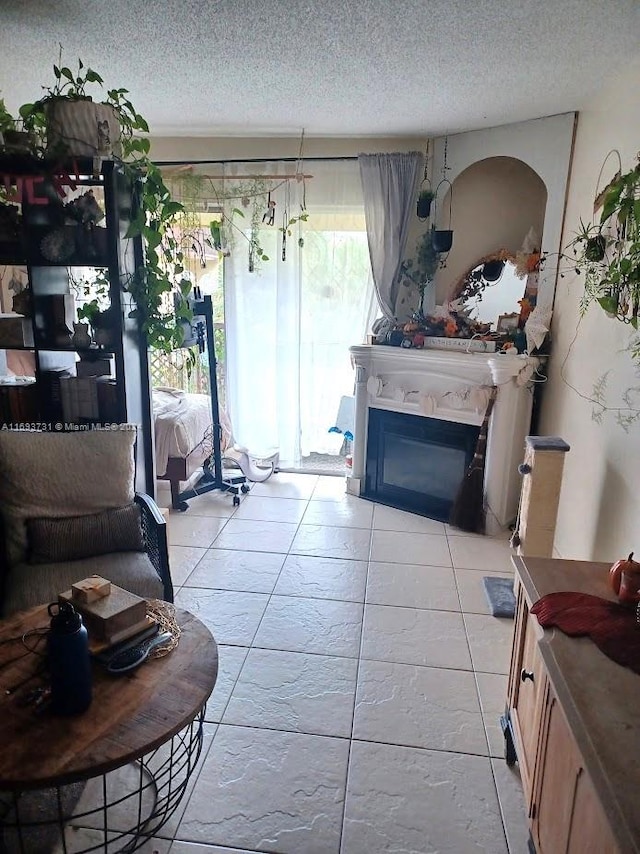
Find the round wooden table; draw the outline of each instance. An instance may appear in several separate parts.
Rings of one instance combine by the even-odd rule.
[[[12,827],[15,834],[34,824],[20,816],[21,805],[31,790],[55,790],[53,824],[61,833],[71,814],[62,794],[74,784],[94,778],[103,778],[101,805],[81,814],[83,826],[96,826],[96,815],[107,836],[109,811],[116,805],[106,784],[111,772],[135,762],[137,783],[130,797],[138,799],[135,825],[119,832],[126,843],[121,850],[133,851],[163,825],[178,806],[201,751],[205,707],[216,681],[218,665],[217,644],[208,629],[191,613],[176,608],[176,617],[182,633],[177,647],[165,657],[149,660],[126,675],[113,676],[95,662],[93,666],[93,701],[87,712],[75,717],[56,717],[33,699],[37,688],[48,683],[42,655],[27,652],[22,639],[24,634],[48,628],[49,618],[44,605],[0,622],[0,830]],[[46,641],[37,642],[37,635],[27,634],[26,643],[43,654]],[[152,807],[142,807],[152,791]],[[109,844],[113,847],[114,835],[109,833]],[[43,824],[40,803],[38,823]],[[123,800],[121,791],[116,798],[120,804]]]

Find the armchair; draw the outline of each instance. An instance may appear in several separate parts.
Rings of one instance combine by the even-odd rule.
[[[59,593],[89,575],[98,574],[142,597],[173,601],[165,522],[155,502],[147,495],[134,493],[134,458],[135,428],[121,424],[122,429],[81,431],[72,433],[0,431],[0,616],[5,617],[17,611],[56,599]]]

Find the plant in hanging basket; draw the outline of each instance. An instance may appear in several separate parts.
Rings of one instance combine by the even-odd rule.
[[[608,186],[605,196],[599,223],[580,223],[580,229],[569,245],[570,256],[563,252],[563,257],[569,257],[577,275],[583,276],[584,290],[581,302],[581,312],[585,311],[592,302],[597,302],[607,315],[631,326],[638,331],[640,327],[640,163],[625,174],[619,176]]]
[[[438,230],[434,228],[431,233],[431,236],[433,248],[437,253],[445,253],[450,251],[453,243],[453,230]]]
[[[423,189],[419,191],[417,202],[417,217],[422,221],[427,220],[430,214],[432,202],[434,198],[434,194],[432,190],[428,189]]]
[[[505,260],[492,260],[484,263],[481,272],[482,278],[489,283],[496,283],[500,278],[505,266]]]

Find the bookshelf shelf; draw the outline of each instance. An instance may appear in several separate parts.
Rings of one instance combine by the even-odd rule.
[[[20,269],[30,297],[31,315],[29,328],[22,334],[19,324],[8,323],[14,334],[3,338],[16,344],[0,344],[0,425],[27,423],[78,425],[129,423],[137,425],[136,489],[154,495],[151,400],[146,340],[136,319],[130,317],[129,295],[122,291],[121,282],[129,280],[145,261],[140,238],[124,238],[136,207],[136,193],[115,161],[102,160],[99,173],[93,174],[93,162],[49,163],[27,157],[0,157],[0,186],[9,187],[10,203],[16,207],[20,233],[5,237],[0,231],[0,262]],[[102,333],[102,345],[76,346],[70,339],[78,319],[78,307],[92,300],[77,284],[84,274],[101,280],[100,307],[109,321],[109,330],[93,330]],[[88,200],[94,205],[91,223],[75,221],[66,214]],[[20,375],[33,373],[37,381],[23,387],[2,382],[1,374],[11,372]],[[6,294],[0,312],[11,313],[11,305]],[[12,361],[20,364],[20,370],[11,368]]]

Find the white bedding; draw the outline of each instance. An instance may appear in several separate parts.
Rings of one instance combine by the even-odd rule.
[[[161,477],[165,474],[169,457],[187,458],[193,450],[200,445],[212,423],[211,398],[207,395],[186,393],[178,389],[166,388],[157,388],[152,391],[157,476]]]

